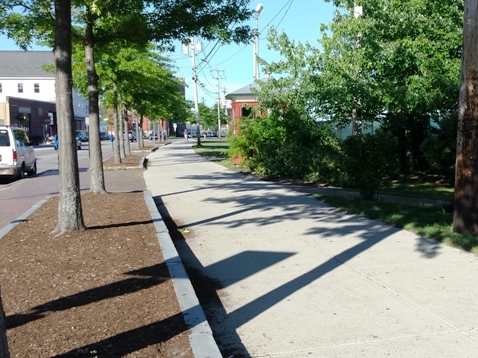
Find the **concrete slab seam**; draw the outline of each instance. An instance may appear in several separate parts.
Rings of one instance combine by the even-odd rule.
[[[20,223],[23,221],[46,202],[51,196],[48,196],[42,199],[21,215],[16,219],[8,224],[0,230],[0,239],[4,237],[7,234]]]
[[[194,356],[200,358],[221,358],[222,356],[216,342],[215,342],[212,331],[207,320],[188,276],[177,251],[168,232],[164,232],[165,225],[155,203],[150,190],[145,190],[144,195],[145,201],[150,213],[157,232],[158,241],[171,277],[174,289],[186,323],[190,330],[189,339]]]

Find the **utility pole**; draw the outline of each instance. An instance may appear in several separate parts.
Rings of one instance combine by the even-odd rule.
[[[194,83],[193,89],[193,93],[195,106],[196,132],[197,136],[197,145],[200,146],[200,117],[199,113],[198,92],[197,84],[198,80],[197,75],[197,70],[195,60],[195,51],[201,51],[202,49],[200,41],[196,43],[194,37],[191,37],[191,42],[188,48],[183,48],[183,53],[188,51],[191,57],[192,71],[192,79]]]
[[[461,85],[459,97],[459,104],[456,159],[455,188],[453,206],[454,211],[453,220],[453,231],[462,234],[478,235],[478,128],[478,108],[476,104],[478,96],[476,89],[478,85],[478,53],[477,37],[478,31],[478,3],[474,0],[466,0],[464,8],[463,45],[461,68]]]
[[[218,139],[221,140],[221,126],[220,99],[220,80],[224,78],[223,75],[224,71],[217,68],[210,70],[216,72],[216,77],[214,78],[218,81],[217,86],[217,110],[218,126],[218,130],[217,135],[218,133]]]

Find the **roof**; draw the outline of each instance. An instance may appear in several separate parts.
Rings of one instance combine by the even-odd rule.
[[[44,65],[54,65],[54,54],[50,51],[0,51],[0,77],[13,77],[17,78],[22,77],[41,77],[50,78],[56,75],[53,73],[47,72],[41,67]]]
[[[260,86],[256,83],[254,82],[233,92],[230,93],[225,96],[228,100],[229,99],[232,97],[245,96],[249,96],[254,95],[251,90],[251,88],[258,89],[260,89]]]

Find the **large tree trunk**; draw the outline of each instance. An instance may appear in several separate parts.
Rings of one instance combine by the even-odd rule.
[[[0,358],[9,358],[10,356],[8,346],[7,338],[6,334],[5,315],[3,308],[3,303],[1,297],[1,293],[0,295]]]
[[[143,116],[144,115],[140,114],[138,119],[140,124],[139,125],[139,126],[141,130],[141,139],[142,137],[141,144],[141,148],[145,147],[144,146],[143,134],[144,130],[143,126],[144,124]]]
[[[124,144],[125,156],[127,155],[131,155],[131,151],[130,144],[131,144],[129,136],[129,130],[128,113],[126,109],[127,108],[124,108],[123,115],[123,122],[125,138]]]
[[[461,72],[461,85],[459,103],[459,110],[457,140],[456,175],[455,182],[453,226],[454,232],[478,235],[478,35],[478,2],[474,0],[466,0],[464,12],[463,45]]]
[[[93,30],[94,20],[88,6],[87,14],[85,52],[85,59],[88,85],[89,119],[89,139],[90,169],[91,192],[99,194],[106,192],[105,187],[102,152],[101,147],[99,123],[99,101],[98,78],[95,66],[94,49],[94,37]]]
[[[114,94],[113,92],[114,100],[113,107],[114,129],[114,143],[113,141],[114,155],[115,163],[118,164],[122,163],[120,144],[120,134],[121,130],[120,125],[121,120],[120,120],[118,112],[118,101],[117,88],[116,84],[113,84],[113,88]]]
[[[143,131],[140,124],[139,118],[136,118],[135,121],[135,127],[137,144],[139,149],[144,147],[143,138]]]
[[[126,128],[125,130],[124,125],[123,110],[121,110],[121,115],[119,110],[118,112],[119,130],[120,131],[119,135],[119,139],[120,153],[121,160],[125,159],[126,154],[125,153],[125,134]]]
[[[55,40],[54,51],[55,59],[56,105],[59,135],[59,178],[60,182],[58,216],[58,222],[54,232],[58,234],[84,229],[84,225],[81,204],[78,163],[75,133],[75,122],[72,97],[72,75],[71,20],[71,2],[64,0],[55,0]]]

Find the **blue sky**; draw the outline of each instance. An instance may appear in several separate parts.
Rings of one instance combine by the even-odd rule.
[[[319,30],[320,23],[330,23],[335,9],[332,3],[321,0],[260,0],[250,2],[251,9],[255,8],[258,3],[262,4],[264,9],[259,18],[259,30],[260,34],[259,47],[259,56],[268,61],[273,61],[279,58],[278,54],[267,49],[267,30],[274,26],[279,32],[284,32],[293,40],[315,44],[320,35]],[[228,94],[253,82],[253,44],[243,45],[232,45],[216,46],[216,42],[202,42],[203,51],[197,53],[198,77],[200,84],[198,88],[198,95],[199,101],[204,101],[207,105],[211,105],[217,101],[217,72],[211,71],[219,68],[221,77],[220,86],[221,97],[224,97],[224,89]],[[175,61],[177,68],[177,76],[185,78],[187,86],[186,91],[186,98],[193,101],[193,86],[191,61],[190,56],[182,54],[182,47],[178,45],[175,50],[169,57]],[[4,37],[0,37],[0,50],[18,50],[17,46],[11,41]],[[254,28],[255,20],[251,19],[248,24]],[[49,50],[45,48],[33,47],[32,50]],[[201,61],[207,56],[208,61]]]
[[[259,30],[260,34],[259,47],[259,56],[267,61],[273,61],[279,59],[279,55],[275,52],[268,50],[266,37],[268,29],[273,26],[280,32],[284,32],[293,40],[315,44],[320,35],[319,28],[321,23],[331,23],[335,8],[332,3],[321,0],[261,0],[250,2],[251,9],[255,8],[258,3],[262,4],[264,8],[259,18]],[[208,61],[199,67],[202,69],[198,72],[199,82],[205,86],[198,86],[198,93],[199,101],[205,101],[209,106],[217,101],[217,73],[210,70],[215,69],[222,69],[221,90],[221,97],[224,97],[223,86],[228,94],[253,82],[253,44],[243,45],[227,45],[214,48],[215,43],[203,42],[203,51],[197,53],[196,65],[207,56]],[[182,49],[178,46],[171,56],[175,61],[178,68],[178,75],[185,78],[188,86],[186,90],[186,98],[193,100],[193,86],[191,61],[190,56],[182,55]],[[251,19],[248,24],[254,28],[255,20]]]

